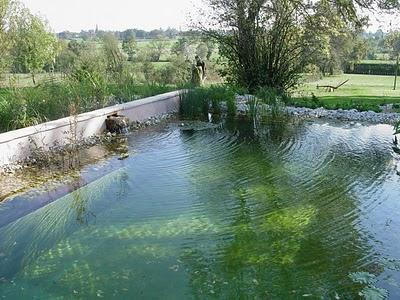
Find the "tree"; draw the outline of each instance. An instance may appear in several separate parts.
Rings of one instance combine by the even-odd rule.
[[[116,37],[112,34],[108,34],[104,36],[103,41],[103,49],[107,65],[107,71],[111,72],[112,73],[121,73],[123,68],[124,56],[119,46],[119,42]]]
[[[138,46],[136,41],[135,38],[131,37],[127,39],[125,39],[123,40],[122,47],[123,51],[127,54],[128,58],[129,61],[133,61],[138,50]]]
[[[337,25],[323,14],[323,10],[327,11],[346,25],[354,28],[362,26],[366,21],[357,14],[358,7],[370,7],[377,6],[386,9],[399,7],[398,2],[389,0],[385,1],[337,1],[321,0],[317,1],[295,0],[206,0],[210,9],[207,23],[202,22],[199,27],[204,34],[218,43],[225,70],[222,74],[230,81],[245,87],[253,91],[260,87],[270,87],[284,92],[297,84],[299,76],[304,66],[310,62],[310,55],[305,55],[306,52],[311,53],[318,50],[317,38],[309,39],[311,33],[320,31],[319,28],[326,26],[331,27]]]
[[[190,62],[186,60],[184,56],[174,56],[171,60],[171,62],[161,69],[160,79],[162,83],[167,84],[184,84],[190,81],[191,75],[192,66]]]
[[[9,53],[9,43],[6,30],[7,17],[8,13],[9,5],[8,0],[0,0],[0,53],[3,53],[0,57],[0,75],[6,69],[8,64],[9,64],[9,58],[7,54]]]
[[[121,38],[125,41],[126,41],[133,39],[133,41],[136,37],[136,33],[135,30],[131,29],[130,29],[123,31],[121,34]]]
[[[156,62],[160,61],[161,56],[163,55],[166,50],[167,46],[167,42],[161,37],[157,37],[157,38],[151,41],[148,47],[148,50],[150,58],[151,61]]]
[[[181,37],[174,43],[171,49],[171,53],[177,56],[182,56],[186,58],[186,59],[190,59],[190,45],[189,40],[185,37]]]
[[[42,70],[46,64],[54,64],[58,50],[58,44],[56,36],[51,32],[46,22],[39,17],[32,14],[25,8],[21,7],[20,11],[17,16],[12,19],[9,25],[13,41],[12,42],[12,53],[14,68],[15,71],[17,71],[31,74],[33,83],[36,84],[35,75]]]
[[[340,70],[343,53],[344,45],[348,39],[347,32],[344,24],[334,11],[332,11],[332,7],[326,2],[322,2],[315,6],[313,18],[309,18],[305,25],[304,34],[308,47],[304,50],[302,59],[307,63],[317,66],[320,72],[325,76],[327,73],[332,74],[339,68]]]
[[[208,57],[208,47],[206,43],[200,42],[202,43],[199,43],[196,49],[196,55],[200,57],[203,61],[204,60]]]
[[[396,90],[397,84],[397,79],[399,68],[400,48],[400,31],[394,31],[389,34],[386,38],[386,44],[392,53],[393,57],[396,59],[395,74],[394,85],[393,89]]]
[[[72,51],[75,55],[79,56],[82,52],[83,51],[87,48],[87,43],[85,42],[80,42],[76,40],[71,40],[68,44],[68,50]]]
[[[367,41],[362,38],[363,37],[357,36],[356,36],[353,41],[353,46],[350,53],[348,57],[348,61],[353,64],[355,64],[359,62],[366,57],[368,52],[368,48]]]
[[[296,81],[296,74],[299,74],[302,66],[300,60],[305,41],[300,28],[297,24],[292,12],[298,7],[287,1],[278,1],[271,3],[274,8],[265,7],[266,1],[254,0],[250,1],[242,0],[230,1],[226,0],[210,1],[210,5],[217,14],[215,18],[216,24],[220,26],[220,30],[206,30],[205,34],[215,39],[219,44],[220,55],[225,59],[223,63],[224,69],[223,75],[231,82],[248,88],[251,92],[262,86],[273,87],[283,91],[295,85]]]
[[[11,50],[12,48],[13,38],[10,32],[9,27],[12,18],[15,18],[17,11],[17,7],[16,3],[9,0],[0,0],[0,54],[1,52],[0,59],[0,76],[4,72],[9,70],[12,63]]]
[[[213,53],[215,49],[215,43],[213,42],[214,41],[208,40],[204,43],[206,43],[208,49],[206,58],[209,62],[210,61]]]
[[[71,43],[64,40],[59,40],[59,48],[60,50],[56,58],[55,63],[55,70],[62,73],[67,74],[71,72],[73,67],[75,63],[78,58],[78,54],[69,47]],[[81,52],[82,51],[78,52],[80,54]]]
[[[153,29],[155,30],[151,30],[148,34],[150,38],[155,39],[160,39],[164,37],[164,31],[161,29]]]

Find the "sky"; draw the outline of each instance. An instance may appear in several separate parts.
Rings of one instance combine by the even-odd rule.
[[[187,20],[189,15],[195,16],[196,8],[201,6],[202,0],[91,0],[21,0],[32,12],[40,14],[47,19],[51,27],[55,32],[59,32],[67,30],[77,32],[82,30],[95,29],[97,24],[99,29],[108,30],[123,30],[133,28],[149,30],[170,27],[178,29],[185,29],[189,24]],[[388,31],[399,27],[400,15],[393,16],[379,17],[369,12],[371,25],[366,31],[375,31],[380,28],[384,31]]]
[[[74,31],[93,29],[98,25],[99,29],[110,30],[123,30],[131,28],[136,28],[148,30],[154,29],[171,27],[179,29],[188,25],[187,16],[195,7],[200,5],[201,0],[95,0],[21,0],[33,13],[38,13],[47,19],[50,25],[55,32],[60,32],[65,30]]]

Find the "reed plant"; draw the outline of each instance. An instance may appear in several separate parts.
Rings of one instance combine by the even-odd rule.
[[[262,115],[273,119],[274,120],[283,120],[287,118],[287,115],[285,107],[290,101],[290,97],[284,93],[276,89],[272,88],[265,87],[259,89],[256,93],[256,97],[259,101],[259,103],[266,104],[268,107],[262,106],[264,111],[258,112]]]
[[[235,98],[236,92],[236,88],[226,85],[211,85],[213,86],[206,87],[188,88],[181,96],[180,115],[186,118],[198,118],[202,119],[207,118],[209,113],[217,115],[221,115],[223,111],[221,106],[226,105],[227,113],[229,115],[236,115],[236,102]]]
[[[208,119],[209,108],[210,104],[207,90],[203,88],[198,88],[194,89],[188,89],[183,91],[180,95],[180,108],[179,112],[181,117],[185,118],[194,119]]]

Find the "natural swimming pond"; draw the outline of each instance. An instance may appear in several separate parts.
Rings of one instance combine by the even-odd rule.
[[[7,299],[91,298],[148,299],[293,299],[304,298],[342,299],[385,296],[397,300],[400,296],[400,179],[396,172],[398,158],[391,148],[392,127],[384,125],[368,126],[318,122],[288,125],[266,124],[253,129],[253,122],[239,121],[199,130],[183,130],[176,123],[128,136],[130,157],[124,160],[113,157],[100,166],[91,166],[82,171],[82,179],[77,181],[76,190],[43,207],[19,215],[17,211],[23,207],[33,207],[42,198],[28,194],[0,203],[0,295]],[[79,185],[94,174],[102,174],[86,185]]]

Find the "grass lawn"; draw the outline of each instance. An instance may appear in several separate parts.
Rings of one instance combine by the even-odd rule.
[[[400,81],[397,91],[393,90],[394,76],[389,76],[367,75],[345,74],[341,75],[326,77],[321,80],[305,83],[296,90],[294,92],[293,104],[298,106],[317,107],[321,106],[332,109],[339,108],[347,109],[356,108],[360,110],[372,110],[379,111],[379,105],[391,103],[400,103]],[[332,93],[323,88],[317,88],[317,86],[326,85],[336,86],[347,79],[350,81]]]

